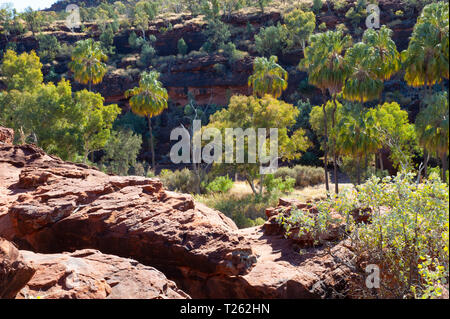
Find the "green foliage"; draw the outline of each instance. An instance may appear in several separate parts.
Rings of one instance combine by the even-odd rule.
[[[313,32],[316,26],[316,21],[315,16],[313,12],[305,12],[300,9],[295,9],[289,13],[284,16],[284,21],[286,26],[287,36],[286,42],[288,50],[299,48],[305,49],[306,43]]]
[[[258,53],[264,56],[268,56],[275,55],[279,54],[283,49],[286,42],[287,33],[285,25],[278,24],[277,26],[271,26],[264,28],[260,28],[259,34],[255,35],[255,46]]]
[[[124,129],[126,130],[112,131],[110,136],[104,147],[105,153],[102,159],[102,163],[106,164],[108,172],[120,175],[128,175],[130,168],[136,166],[136,159],[142,143],[142,137],[133,133],[130,129]]]
[[[163,183],[165,187],[172,191],[176,191],[184,193],[195,193],[196,189],[194,188],[195,182],[195,177],[193,171],[186,168],[181,170],[177,170],[173,171],[166,169],[161,170],[159,177]]]
[[[358,0],[353,8],[351,6],[347,12],[346,11],[345,18],[349,20],[354,29],[358,28],[362,21],[367,17],[366,6],[366,1],[364,0]]]
[[[426,150],[437,155],[441,159],[443,166],[443,173],[442,178],[444,181],[445,172],[447,168],[447,159],[449,143],[449,117],[448,92],[442,92],[429,97],[426,102],[428,106],[425,109],[421,110],[416,119],[416,128],[419,144]]]
[[[145,40],[145,32],[148,28],[149,23],[157,14],[157,3],[155,2],[144,1],[140,1],[134,6],[133,16],[132,21],[133,19],[133,25],[137,28],[142,31],[142,36]]]
[[[125,91],[125,97],[131,97],[129,100],[130,107],[135,114],[146,117],[148,120],[151,150],[152,154],[152,167],[155,168],[155,156],[153,138],[151,122],[151,118],[160,114],[168,107],[167,101],[168,99],[168,95],[167,91],[159,80],[160,74],[156,71],[152,71],[148,72],[142,72],[138,87]]]
[[[41,30],[41,29],[45,22],[45,18],[43,13],[40,11],[35,11],[30,7],[29,7],[25,9],[25,10],[21,15],[27,26],[28,30],[32,31],[33,35]]]
[[[402,52],[402,60],[405,70],[405,81],[413,87],[430,86],[449,78],[449,3],[442,1],[425,6],[414,27],[408,47],[408,49]]]
[[[390,150],[390,158],[393,162],[394,166],[405,170],[412,167],[412,159],[416,146],[416,135],[413,124],[409,123],[408,113],[400,108],[399,104],[395,102],[390,103],[385,103],[367,111],[365,118],[371,130],[370,134],[375,137],[379,147],[384,147]]]
[[[114,38],[114,31],[112,27],[108,25],[108,26],[103,29],[101,34],[99,38],[100,42],[101,42],[104,49],[107,53],[112,55],[115,51],[115,47],[113,46]]]
[[[448,236],[449,232],[449,192],[448,185],[441,182],[435,174],[423,183],[417,185],[413,173],[399,173],[395,178],[387,177],[382,180],[374,177],[364,184],[358,187],[358,191],[352,190],[341,194],[338,198],[330,200],[322,205],[323,212],[328,212],[332,209],[341,214],[347,221],[347,228],[355,254],[359,256],[366,256],[364,262],[370,264],[377,264],[380,268],[380,277],[381,287],[376,291],[378,298],[432,298],[439,297],[442,293],[442,285],[448,284],[449,266]],[[352,210],[366,208],[371,210],[369,223],[356,223],[353,218]],[[372,293],[367,291],[368,297]]]
[[[225,128],[241,128],[244,130],[248,128],[252,129],[263,128],[278,128],[278,157],[286,159],[293,159],[299,157],[301,153],[308,148],[309,144],[307,139],[304,135],[304,131],[300,129],[288,135],[288,128],[293,126],[298,115],[298,111],[294,106],[278,100],[266,94],[263,98],[259,99],[254,97],[240,96],[232,96],[227,109],[220,110],[210,117],[210,122],[206,128],[216,128],[222,131],[222,137],[227,136],[224,132]],[[225,165],[230,169],[237,171],[244,176],[256,194],[254,181],[259,175],[260,160],[255,153],[256,163],[240,163],[214,164],[217,165]],[[239,149],[244,152],[244,159],[249,157],[248,143],[245,143],[244,149]],[[265,145],[270,145],[271,141],[267,137]]]
[[[64,159],[76,157],[78,153],[83,153],[85,162],[88,154],[103,147],[109,137],[111,127],[115,119],[120,112],[120,108],[116,105],[103,105],[104,100],[100,95],[83,90],[73,94],[70,83],[64,79],[56,85],[43,83],[40,61],[34,52],[22,54],[18,56],[12,51],[8,51],[2,63],[2,72],[5,76],[5,81],[8,87],[8,91],[1,94],[2,114],[0,119],[8,126],[20,132],[22,144],[28,136],[32,136],[34,142],[49,153],[56,154]]]
[[[276,179],[280,178],[284,180],[291,179],[295,182],[293,186],[300,188],[311,186],[315,186],[324,183],[325,181],[324,169],[320,167],[315,167],[297,165],[291,168],[289,167],[281,167],[273,174]]]
[[[361,42],[356,44],[346,51],[345,58],[351,71],[346,81],[343,91],[343,97],[350,101],[358,101],[361,103],[379,98],[383,89],[383,82],[376,78],[374,69],[379,66],[370,63],[370,47],[364,43]]]
[[[308,77],[309,83],[317,87],[323,91],[328,90],[331,96],[334,96],[342,91],[343,86],[349,72],[349,68],[345,60],[342,55],[344,51],[351,45],[351,37],[348,35],[344,36],[341,31],[328,31],[324,33],[315,34],[310,37],[310,45],[305,49],[304,58],[300,61],[299,68],[308,72]]]
[[[217,177],[205,187],[208,193],[227,193],[233,186],[233,181],[229,177],[228,175],[226,176],[219,176]]]
[[[312,8],[315,13],[319,13],[323,6],[323,4],[322,0],[315,0],[311,1],[313,2]]]
[[[282,93],[287,87],[288,74],[277,62],[277,56],[272,56],[268,59],[263,57],[259,57],[255,58],[253,68],[253,73],[248,79],[248,85],[253,88],[253,93],[255,96],[262,97],[267,94],[268,94],[276,98],[280,97]]]
[[[257,0],[258,7],[259,7],[262,13],[264,13],[264,8],[272,1],[270,0]]]
[[[289,193],[293,191],[296,180],[295,179],[288,176],[284,178],[275,178],[273,174],[265,174],[263,182],[267,192],[269,193],[273,193],[274,191],[278,191],[285,194]]]
[[[122,110],[115,104],[107,105],[103,105],[104,99],[99,93],[90,92],[86,90],[75,92],[75,99],[83,113],[83,115],[80,120],[81,122],[81,135],[83,143],[83,149],[84,161],[86,162],[88,155],[94,151],[100,150],[104,147],[110,136],[110,133],[113,123]]]
[[[69,67],[74,74],[75,80],[82,84],[89,84],[89,89],[91,88],[91,84],[97,84],[101,82],[107,70],[106,66],[103,62],[107,60],[107,56],[103,50],[100,42],[95,42],[91,39],[85,39],[77,42],[71,58],[72,61],[69,63]]]
[[[59,42],[57,38],[55,36],[47,34],[38,34],[37,38],[39,42],[39,47],[38,54],[42,62],[52,62],[58,54],[61,47]]]
[[[280,213],[276,218],[277,223],[281,225],[285,230],[285,237],[304,238],[310,238],[316,246],[321,244],[321,235],[326,232],[335,220],[327,210],[319,210],[319,213],[314,215],[306,211],[299,209],[294,209],[287,217]]]
[[[25,52],[19,55],[15,52],[11,50],[7,50],[6,55],[5,53],[1,67],[1,73],[5,78],[4,80],[8,90],[30,91],[36,89],[43,80],[43,75],[41,71],[42,65],[39,58],[34,51],[27,53]]]
[[[147,42],[142,45],[141,50],[140,57],[138,63],[137,63],[139,67],[143,68],[147,68],[151,64],[152,58],[156,55],[156,51],[152,45]]]
[[[231,34],[229,27],[227,24],[218,19],[209,20],[206,28],[204,32],[205,36],[207,40],[203,47],[206,51],[211,52],[218,49],[225,43],[229,41]]]
[[[250,194],[246,195],[239,195],[227,193],[217,193],[205,195],[196,195],[195,198],[198,201],[203,203],[208,206],[221,212],[232,219],[239,228],[251,227],[264,224],[265,218],[265,211],[267,207],[276,207],[280,193],[275,192],[264,196],[254,196]]]
[[[188,47],[186,43],[183,38],[180,38],[177,43],[177,49],[179,54],[183,55],[183,56],[187,54]]]

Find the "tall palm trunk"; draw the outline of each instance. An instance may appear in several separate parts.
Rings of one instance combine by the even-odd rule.
[[[152,156],[152,169],[155,169],[155,156],[154,147],[153,138],[152,129],[151,118],[152,117],[148,116],[148,124],[150,139],[150,144]]]
[[[324,167],[325,175],[326,191],[329,192],[329,188],[328,173],[327,169],[328,157],[328,135],[327,122],[327,118],[326,107],[324,103],[323,106],[324,126],[325,145],[324,148]]]
[[[445,182],[446,182],[446,172],[448,168],[447,165],[447,152],[444,152],[441,157],[442,167],[442,181]]]
[[[357,185],[360,185],[361,183],[361,175],[360,168],[361,164],[360,166],[361,157],[359,156],[358,155],[357,162]]]
[[[384,170],[384,166],[382,154],[382,152],[380,149],[379,154],[379,158],[380,170],[382,171]]]
[[[428,177],[427,176],[427,167],[429,158],[429,154],[427,150],[425,148],[424,150],[424,168],[423,170],[424,174],[424,178]]]
[[[339,188],[337,170],[337,157],[336,142],[336,138],[333,133],[333,157],[334,173],[335,193],[338,194],[339,192]],[[335,125],[335,116],[337,108],[336,96],[333,97],[334,106],[332,116],[332,128],[334,131]]]

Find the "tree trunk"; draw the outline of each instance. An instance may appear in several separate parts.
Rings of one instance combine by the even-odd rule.
[[[424,151],[424,171],[423,169],[424,174],[424,178],[428,177],[427,176],[427,168],[429,157],[428,151],[425,148]]]
[[[324,165],[325,177],[326,189],[327,193],[329,192],[329,188],[328,173],[327,169],[328,157],[328,139],[327,120],[326,107],[324,103],[323,105],[324,125],[324,136],[325,140],[324,153]]]
[[[382,154],[381,149],[379,153],[379,158],[380,170],[383,171],[384,169]]]
[[[264,180],[264,174],[260,174],[260,184],[259,193],[261,197],[263,195],[263,191],[264,185],[263,186]]]
[[[446,172],[448,167],[447,166],[447,152],[444,152],[441,157],[442,167],[442,181],[445,182],[446,182]]]
[[[377,163],[378,161],[377,154],[375,151],[374,157],[374,161],[375,175],[377,175],[378,170]]]
[[[150,139],[150,144],[152,156],[152,169],[155,169],[155,156],[154,147],[152,131],[151,118],[152,117],[148,116],[148,124]]]
[[[250,186],[254,195],[257,195],[257,192],[252,179],[251,179],[247,176],[246,175],[246,179]]]
[[[337,157],[336,142],[336,138],[333,134],[333,155],[334,173],[335,193],[338,194],[339,192],[339,188],[337,172]],[[335,115],[337,108],[336,97],[333,98],[334,106],[332,116],[332,129],[336,128],[335,127]]]
[[[366,181],[367,180],[369,176],[368,175],[368,158],[367,151],[365,151],[365,173],[364,177]]]
[[[358,155],[357,164],[357,185],[360,185],[361,183],[360,165],[360,158]]]

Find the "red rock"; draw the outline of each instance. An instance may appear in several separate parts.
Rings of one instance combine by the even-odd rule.
[[[19,251],[13,244],[6,240],[0,238],[0,299],[9,299],[14,298],[17,294],[33,276],[36,270],[25,262],[24,262],[23,258]]]
[[[177,287],[174,282],[170,281],[160,272],[154,268],[140,264],[136,260],[121,258],[116,256],[103,254],[95,250],[86,249],[71,253],[53,254],[38,254],[28,251],[21,251],[24,261],[36,268],[36,272],[16,297],[20,298],[64,299],[68,298],[75,299],[138,299],[174,299],[189,298],[189,296]]]
[[[13,130],[9,128],[5,128],[0,126],[0,144],[4,144],[9,145],[13,143],[14,136],[14,132]]]
[[[21,249],[37,253],[24,253],[31,260],[56,259],[54,274],[79,256],[60,253],[86,249],[94,249],[123,258],[132,258],[144,265],[154,267],[194,298],[315,298],[329,296],[332,290],[340,291],[348,275],[347,271],[337,270],[341,265],[330,257],[325,257],[327,250],[320,248],[306,248],[307,257],[294,251],[291,241],[285,239],[276,232],[271,235],[264,234],[262,226],[239,231],[234,222],[221,213],[196,202],[188,195],[166,191],[159,180],[133,176],[121,177],[107,175],[89,166],[64,162],[31,145],[16,146],[0,146],[0,226],[0,235],[16,243]],[[91,284],[97,288],[95,293],[85,289],[61,292],[59,286],[49,284],[41,278],[47,278],[46,272],[38,265],[39,276],[34,279],[38,284],[50,287],[49,295],[55,298],[72,297],[106,298],[115,292],[103,273],[95,275]],[[31,283],[22,295],[37,296]],[[342,258],[350,256],[351,252],[337,245],[335,249],[343,249]],[[290,207],[282,206],[279,211],[288,215]]]

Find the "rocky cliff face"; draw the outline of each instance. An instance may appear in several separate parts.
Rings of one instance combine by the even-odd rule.
[[[249,56],[245,59],[229,65],[227,58],[219,54],[187,58],[177,58],[160,69],[162,82],[167,89],[172,102],[184,106],[187,101],[187,95],[189,91],[199,104],[212,103],[225,106],[231,94],[251,94],[247,84],[247,79],[251,72],[254,57],[259,55],[251,46],[238,44],[237,49],[248,51]],[[153,21],[146,32],[146,36],[155,35],[156,39],[154,46],[159,57],[164,57],[177,54],[177,41],[182,38],[186,41],[189,51],[198,50],[207,41],[203,33],[206,24],[202,19],[186,14],[175,14]],[[380,0],[379,4],[381,12],[381,24],[386,24],[393,29],[393,38],[399,50],[406,49],[418,12],[407,10],[400,1],[388,0]],[[136,67],[135,63],[117,61],[116,66],[105,77],[102,83],[96,86],[95,90],[101,93],[110,104],[120,102],[125,106],[124,92],[138,84],[139,72],[129,73],[127,67]],[[234,29],[236,34],[246,32],[247,23],[254,27],[254,34],[250,35],[250,39],[258,32],[260,27],[269,21],[275,25],[283,20],[281,13],[273,8],[264,13],[234,13],[225,21]],[[302,56],[302,50],[280,55],[280,62],[289,72],[289,86],[283,97],[287,98],[296,91],[300,83],[307,78],[307,74],[296,69]],[[97,24],[86,23],[86,27],[91,29],[92,34],[71,32],[62,22],[46,33],[55,35],[60,42],[72,44],[81,39],[91,36],[98,40],[100,35]],[[317,15],[317,26],[324,22],[329,29],[333,29],[339,24],[345,24],[352,34],[355,30],[345,15],[353,1],[349,1],[349,5],[342,9],[328,11],[324,5],[322,12]],[[124,30],[114,36],[114,44],[117,53],[123,55],[136,53],[140,50],[133,50],[127,42],[131,30]],[[30,35],[13,40],[19,45],[18,50],[36,50],[40,47],[38,41]],[[53,66],[55,72],[67,77],[69,57],[60,57]],[[318,90],[307,96],[314,103],[321,103],[321,95]],[[0,50],[7,45],[6,39],[0,38]],[[53,8],[64,10],[66,3],[62,2]],[[214,66],[220,66],[227,70],[223,73],[218,73]],[[170,24],[174,27],[164,32],[160,31],[162,27],[166,28]],[[394,14],[399,10],[406,10],[400,17]],[[364,21],[360,21],[360,28],[365,29]],[[90,1],[87,5],[94,5],[97,1]],[[359,41],[359,36],[354,34],[355,41]],[[83,87],[74,84],[75,90]],[[50,64],[43,69],[48,72]],[[159,69],[160,65],[152,65]]]
[[[187,297],[234,298],[311,298],[344,296],[353,272],[341,262],[351,257],[351,252],[342,244],[338,243],[329,250],[324,248],[306,248],[302,256],[292,249],[292,241],[284,239],[279,233],[265,233],[263,226],[239,230],[233,222],[222,214],[194,201],[191,196],[166,191],[159,180],[139,177],[109,176],[91,167],[66,162],[48,155],[33,145],[10,145],[11,136],[5,133],[0,144],[0,236],[16,244],[21,251],[7,258],[0,254],[2,265],[10,273],[24,273],[15,281],[11,279],[14,275],[0,276],[0,291],[11,282],[26,283],[16,297],[34,297],[43,292],[50,297],[124,298],[128,297],[147,298],[183,298]],[[8,266],[20,259],[23,267]],[[26,280],[34,270],[27,271],[24,266],[35,270],[31,280]],[[15,288],[4,295],[10,298]],[[73,278],[77,278],[78,287],[73,285]]]

